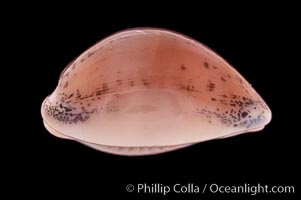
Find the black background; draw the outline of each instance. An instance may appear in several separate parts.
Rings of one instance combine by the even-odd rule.
[[[295,95],[297,83],[295,69],[299,65],[294,60],[294,52],[293,47],[297,45],[294,38],[297,21],[294,12],[283,6],[242,5],[226,8],[222,5],[204,6],[190,5],[186,8],[179,4],[177,10],[171,7],[159,9],[159,5],[153,9],[146,4],[137,8],[117,10],[112,6],[97,7],[92,5],[75,10],[65,7],[44,5],[36,9],[17,11],[20,15],[9,23],[12,39],[7,39],[13,48],[7,60],[11,63],[13,71],[19,85],[10,92],[17,95],[17,109],[12,113],[17,122],[12,125],[8,134],[14,138],[5,142],[8,146],[6,152],[11,176],[9,185],[13,188],[27,188],[22,195],[39,196],[35,191],[40,191],[44,195],[59,196],[64,195],[96,195],[97,199],[108,199],[105,195],[120,195],[125,199],[142,199],[151,195],[144,194],[126,193],[125,186],[130,183],[160,183],[170,185],[177,183],[194,183],[198,185],[217,183],[223,185],[260,184],[279,185],[297,185],[300,166],[297,162],[301,154],[297,151],[298,119],[292,116],[298,112],[298,100]],[[99,152],[75,142],[56,138],[49,134],[43,126],[40,114],[40,107],[43,99],[55,89],[60,73],[68,63],[89,47],[104,37],[117,31],[134,27],[159,27],[174,30],[194,38],[212,48],[233,65],[253,86],[271,108],[273,115],[271,123],[262,131],[225,139],[205,142],[180,150],[154,156],[136,157],[117,156]],[[218,198],[225,197],[220,194],[212,195],[186,194],[174,196],[178,198],[191,199],[203,199],[207,196]],[[288,199],[296,195],[279,194],[268,196],[274,198]],[[250,195],[227,195],[242,200]],[[162,195],[153,195],[157,199],[163,199]],[[257,198],[266,196],[260,194]]]

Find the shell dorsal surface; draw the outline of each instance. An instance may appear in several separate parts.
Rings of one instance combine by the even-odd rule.
[[[44,100],[42,107],[42,115],[46,128],[53,134],[57,136],[76,140],[93,148],[113,153],[128,155],[135,155],[154,154],[184,147],[199,142],[260,130],[271,120],[271,111],[264,101],[243,77],[221,57],[204,45],[188,37],[168,30],[151,28],[123,30],[100,41],[83,53],[65,68],[60,77],[58,86],[53,93]]]

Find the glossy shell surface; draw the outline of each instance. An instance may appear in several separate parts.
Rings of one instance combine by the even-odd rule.
[[[44,124],[49,132],[59,137],[75,140],[93,148],[106,152],[123,155],[143,155],[159,153],[181,148],[200,142],[219,138],[223,138],[243,133],[261,130],[271,119],[271,112],[265,102],[241,75],[221,57],[204,45],[184,35],[168,30],[152,28],[143,28],[125,30],[114,34],[102,40],[87,50],[67,66],[61,74],[58,85],[54,92],[44,100],[41,110]]]

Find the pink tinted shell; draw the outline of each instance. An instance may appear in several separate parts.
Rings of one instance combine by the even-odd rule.
[[[115,154],[126,155],[143,155],[160,153],[185,147],[199,142],[232,136],[243,133],[262,130],[271,120],[271,112],[265,102],[241,75],[221,57],[204,45],[184,35],[168,30],[152,28],[139,28],[121,31],[102,40],[84,52],[65,68],[60,77],[58,85],[54,92],[44,100],[41,110],[44,124],[48,131],[58,137],[75,140],[95,149]]]

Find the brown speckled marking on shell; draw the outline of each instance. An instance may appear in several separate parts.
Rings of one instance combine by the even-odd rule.
[[[271,111],[263,100],[243,77],[222,58],[202,44],[178,33],[160,29],[145,28],[125,30],[108,37],[94,45],[73,61],[62,71],[57,89],[44,100],[42,107],[42,114],[45,126],[52,134],[61,137],[75,140],[102,151],[125,155],[138,155],[153,154],[176,149],[207,140],[226,137],[262,129],[271,119]],[[153,150],[160,147],[158,151]]]

